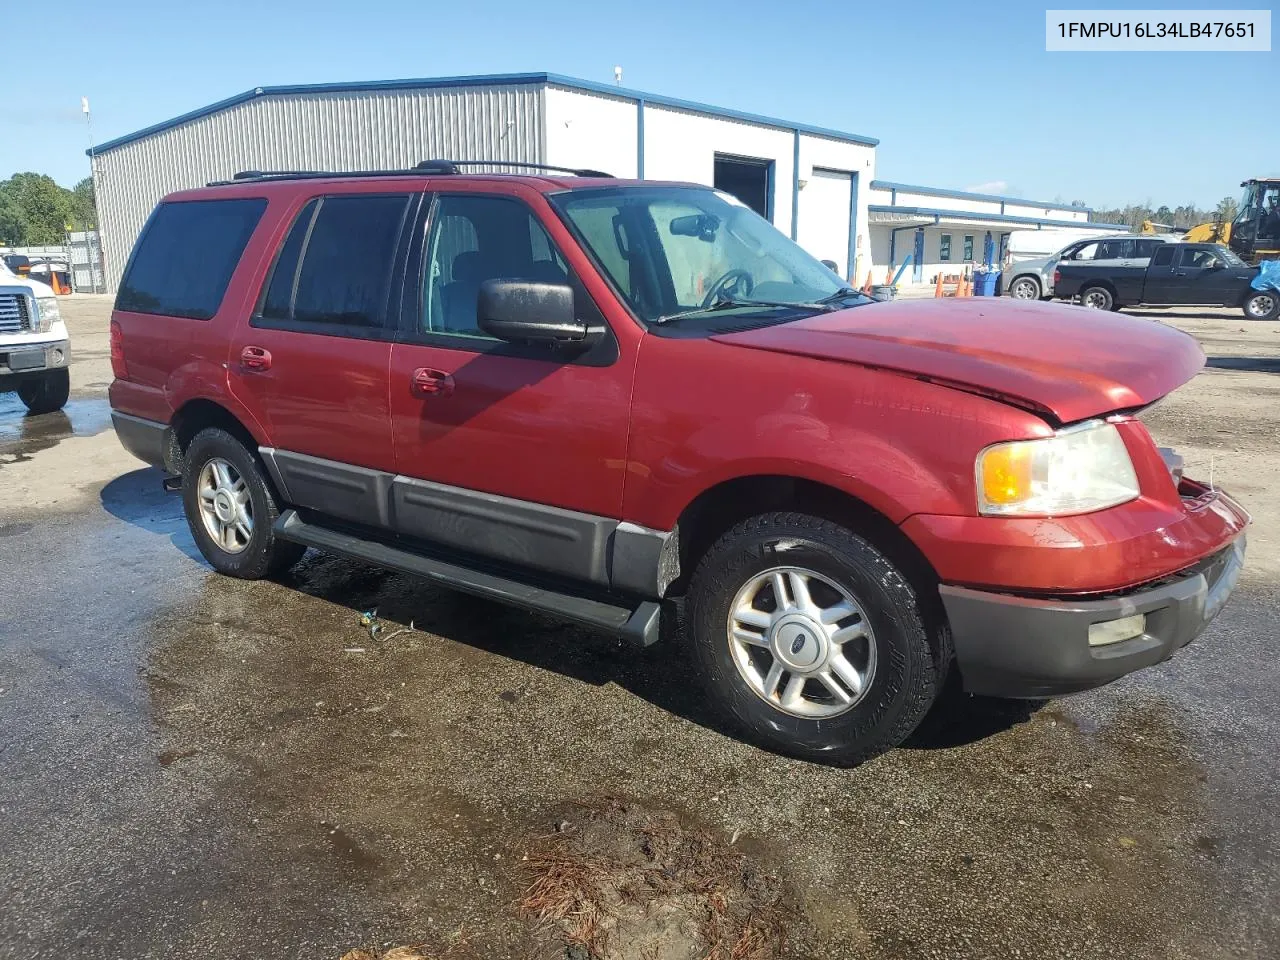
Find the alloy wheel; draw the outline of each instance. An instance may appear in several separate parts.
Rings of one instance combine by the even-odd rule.
[[[727,627],[729,648],[741,677],[758,697],[786,715],[807,719],[828,719],[848,712],[862,700],[874,680],[877,656],[874,633],[862,607],[848,591],[811,569],[783,565],[753,576],[737,593],[730,608]]]
[[[198,491],[201,516],[206,532],[223,551],[233,554],[239,553],[246,549],[253,535],[253,513],[249,491],[244,479],[230,462],[220,457],[213,457],[202,467],[198,481]]]

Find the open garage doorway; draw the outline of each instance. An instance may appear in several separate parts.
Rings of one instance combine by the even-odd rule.
[[[774,160],[741,157],[716,153],[714,157],[714,187],[736,197],[761,216],[772,221],[773,210]]]

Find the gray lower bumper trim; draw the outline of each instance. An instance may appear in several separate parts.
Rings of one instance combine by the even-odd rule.
[[[1243,562],[1245,543],[1242,535],[1199,571],[1169,583],[1117,597],[1098,600],[1051,600],[1004,595],[944,585],[940,589],[953,635],[957,661],[966,688],[970,693],[1008,697],[1041,697],[1075,692],[1100,686],[1136,670],[1163,661],[1197,637],[1221,609],[1237,581]],[[1089,625],[1140,614],[1147,616],[1143,635],[1105,646],[1089,646]]]
[[[164,454],[168,428],[166,424],[137,417],[112,410],[112,423],[118,438],[127,451],[142,461],[157,467],[165,468]]]

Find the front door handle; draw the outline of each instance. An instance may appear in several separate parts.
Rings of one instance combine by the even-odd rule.
[[[272,357],[270,352],[264,348],[250,345],[243,348],[240,357],[240,364],[245,371],[258,372],[269,370],[272,364]]]
[[[441,370],[430,368],[418,368],[413,372],[412,383],[413,391],[420,396],[429,397],[442,397],[452,394],[454,387],[454,378],[449,374]]]

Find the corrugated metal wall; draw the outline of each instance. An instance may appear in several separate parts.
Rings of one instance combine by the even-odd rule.
[[[107,283],[114,291],[136,237],[155,204],[168,192],[200,186],[244,169],[310,169],[343,170],[409,167],[422,160],[487,158],[545,163],[544,86],[539,84],[366,91],[261,97],[105,152],[97,157],[97,183]]]

